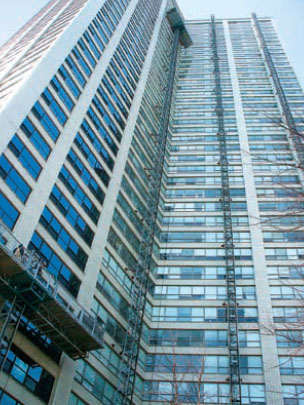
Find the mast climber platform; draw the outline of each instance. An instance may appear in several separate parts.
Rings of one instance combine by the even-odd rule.
[[[85,357],[89,351],[103,347],[103,340],[104,328],[93,316],[89,314],[47,270],[41,268],[42,258],[35,252],[22,247],[22,254],[16,255],[16,248],[21,245],[6,226],[0,221],[0,295],[6,302],[0,316],[0,348],[3,357],[2,366],[5,361],[22,318],[26,318],[41,334],[46,337],[61,350],[74,360]]]

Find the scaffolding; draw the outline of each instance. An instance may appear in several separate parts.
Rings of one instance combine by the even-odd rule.
[[[149,172],[149,182],[148,186],[149,200],[149,211],[144,218],[145,225],[143,229],[137,264],[136,268],[132,271],[134,275],[130,296],[131,296],[131,304],[129,308],[127,329],[123,346],[119,371],[119,378],[117,394],[117,402],[122,405],[127,405],[132,403],[136,374],[136,367],[139,350],[139,346],[145,305],[154,238],[160,194],[166,145],[172,97],[173,93],[175,73],[180,32],[180,28],[175,28],[174,31],[171,55],[168,73],[167,84],[160,118],[159,133],[155,135],[156,148],[154,166],[151,168],[146,168]]]
[[[4,358],[0,367],[3,365],[8,354],[21,321],[25,319],[30,322],[34,332],[47,338],[55,345],[73,359],[84,358],[89,351],[103,347],[103,341],[104,327],[97,321],[96,317],[91,316],[50,273],[45,267],[43,259],[35,252],[24,247],[4,224],[0,221],[0,295],[5,303],[0,314],[0,349]]]
[[[286,97],[283,89],[276,69],[269,50],[266,43],[260,24],[255,13],[252,13],[252,18],[253,22],[260,44],[263,54],[265,60],[274,86],[281,106],[282,111],[288,130],[299,160],[300,165],[304,165],[304,146],[301,140],[293,117]]]
[[[229,367],[230,399],[231,405],[241,405],[241,388],[240,365],[238,334],[238,321],[236,291],[235,266],[231,205],[231,200],[229,182],[229,164],[227,154],[226,135],[224,123],[224,111],[222,99],[222,93],[218,50],[217,43],[217,33],[215,17],[211,15],[211,39],[212,57],[214,66],[216,104],[216,112],[218,129],[217,136],[219,141],[220,155],[220,159],[219,164],[221,168],[221,201],[224,220],[224,243],[226,262],[227,305],[228,333]]]

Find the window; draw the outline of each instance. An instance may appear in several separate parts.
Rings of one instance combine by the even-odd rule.
[[[201,346],[210,347],[227,347],[228,342],[228,338],[227,331],[221,330],[201,330],[157,329],[149,329],[146,327],[144,327],[144,337],[146,341],[149,345],[156,346],[161,346],[166,347],[170,346],[175,347],[203,347]]]
[[[107,106],[112,115],[116,121],[119,125],[122,130],[125,128],[125,123],[124,121],[113,104],[110,100],[109,96],[107,95],[102,86],[99,86],[97,90],[98,93],[101,97],[104,102]],[[113,93],[111,98],[113,99]]]
[[[263,232],[263,237],[265,242],[302,242],[304,241],[304,237],[302,233],[303,232]]]
[[[198,299],[212,300],[221,299],[226,299],[227,291],[226,287],[200,286],[173,286],[154,286],[154,291],[152,291],[154,299],[189,299],[193,300]]]
[[[73,177],[66,168],[67,167],[63,166],[60,172],[58,177],[63,183],[69,191],[74,197],[75,199],[87,214],[91,218],[96,225],[100,215],[100,212],[91,200],[82,189]]]
[[[271,299],[299,299],[303,299],[304,294],[304,290],[303,286],[297,286],[295,285],[291,287],[285,286],[271,286],[270,289],[271,295]]]
[[[92,103],[97,110],[100,114],[104,121],[115,137],[118,141],[119,142],[120,142],[122,137],[121,132],[120,132],[115,124],[108,114],[96,95],[95,95],[92,101]]]
[[[64,126],[65,123],[67,119],[67,116],[54,98],[50,91],[47,89],[45,89],[41,96],[42,98],[49,107],[61,125]]]
[[[268,274],[270,279],[289,279],[287,278],[296,279],[303,279],[304,277],[304,270],[303,266],[298,265],[300,266],[289,267],[285,266],[278,266],[268,267]]]
[[[222,193],[221,189],[168,189],[165,193],[165,197],[168,198],[220,198]],[[231,197],[244,197],[245,195],[245,190],[243,189],[230,189]]]
[[[72,52],[83,71],[86,75],[87,77],[91,77],[90,76],[92,72],[90,68],[83,57],[82,56],[79,51],[77,47],[74,47],[73,51],[72,49]]]
[[[93,23],[99,34],[103,40],[106,45],[109,41],[109,40],[101,26],[97,20],[97,18],[96,17],[93,21]],[[101,49],[105,48],[104,47],[104,46],[101,42],[102,46],[101,44]]]
[[[134,210],[120,192],[117,199],[118,203],[126,215],[134,226],[138,231],[141,235],[142,233],[143,227],[143,223],[140,219],[140,218]]]
[[[110,68],[108,68],[107,71],[106,71],[113,84],[114,84],[115,88],[121,96],[128,108],[130,109],[131,105],[131,103],[126,93],[118,82],[115,76]],[[121,83],[125,83],[124,82],[121,76]]]
[[[110,155],[102,144],[99,139],[94,132],[87,123],[86,120],[84,120],[81,127],[83,129],[86,136],[89,141],[94,147],[95,149],[102,158],[106,163],[111,170],[113,169],[114,165],[114,161]]]
[[[144,381],[143,388],[143,392],[142,401],[161,401],[160,403],[167,403],[175,400],[176,387],[173,382],[167,381]],[[209,402],[211,398],[220,398],[222,403],[228,403],[229,399],[229,384],[201,383],[200,386],[200,401],[204,399]],[[197,383],[187,382],[177,382],[178,398],[180,402],[191,403],[197,403],[198,399],[197,387]],[[249,404],[250,402],[245,402]]]
[[[209,308],[173,307],[153,307],[152,309],[151,320],[154,322],[206,322],[210,323],[219,322],[227,322],[227,313],[225,308]]]
[[[14,226],[19,216],[19,212],[17,210],[5,196],[0,192],[0,217],[5,224],[8,228],[13,229]]]
[[[52,77],[54,78],[51,81],[51,85],[52,87],[58,95],[59,97],[63,102],[68,110],[71,111],[74,107],[74,103],[59,81],[56,77]]]
[[[164,355],[158,354],[146,354],[144,369],[147,372],[170,373],[174,372],[186,374],[187,373],[199,373],[202,371],[208,374],[221,373],[225,374],[228,373],[229,367],[228,360],[228,356],[210,356],[194,355],[168,354]]]
[[[259,384],[242,384],[241,386],[242,404],[253,404],[266,405],[266,401],[265,390],[264,386]]]
[[[79,47],[82,51],[85,56],[86,60],[89,61],[90,64],[93,69],[96,65],[96,62],[94,58],[86,45],[83,39],[81,37],[80,40],[78,42]],[[86,37],[86,41],[88,38],[88,34]],[[84,37],[86,34],[85,32]],[[95,51],[95,48],[94,49]]]
[[[85,183],[92,193],[100,203],[101,204],[103,204],[105,194],[89,172],[85,167],[85,166],[78,157],[73,150],[74,149],[71,149],[67,157],[67,159],[78,174],[83,181]],[[105,177],[105,182],[107,182],[107,177]]]
[[[161,233],[160,238],[160,242],[177,243],[177,242],[192,243],[190,242],[197,243],[203,242],[208,243],[214,243],[212,242],[218,243],[224,241],[224,232],[189,232],[185,231],[183,232],[169,232],[165,233],[165,232]],[[250,236],[248,232],[233,232],[233,238],[235,242],[247,242],[250,240]]]
[[[287,331],[281,330],[277,330],[276,333],[277,346],[280,348],[294,348],[303,346],[304,340],[304,331],[300,330],[291,330]]]
[[[11,396],[1,389],[0,390],[0,404],[3,405],[23,405],[22,403],[16,400]]]
[[[256,322],[258,321],[257,310],[256,308],[238,308],[237,313],[238,311],[238,321],[241,322]]]
[[[79,267],[79,268],[84,271],[88,257],[88,256],[85,252],[75,241],[56,218],[51,211],[47,207],[43,211],[39,221],[42,225],[49,233],[58,243],[59,245],[67,254]]]
[[[175,248],[169,249],[165,249],[161,248],[159,251],[159,258],[162,260],[179,260],[197,260],[202,261],[214,260],[218,261],[225,260],[225,249],[195,249],[189,248],[179,249]],[[251,255],[251,249],[241,248],[234,248],[235,260],[250,260],[252,256]]]
[[[164,211],[173,212],[179,212],[183,211],[190,212],[211,212],[222,211],[222,207],[221,203],[212,202],[208,202],[204,203],[198,202],[190,203],[187,202],[183,203],[172,203],[164,205],[163,208]],[[246,211],[246,202],[231,202],[231,211]]]
[[[260,336],[259,332],[255,332],[249,331],[239,330],[238,334],[239,340],[239,345],[241,348],[250,347],[260,347]]]
[[[48,403],[51,393],[54,381],[54,377],[40,366],[35,364],[33,360],[16,346],[13,344],[3,367],[3,371],[11,376],[21,384],[36,395],[45,402]],[[3,361],[3,354],[0,354],[1,361]]]
[[[136,235],[131,229],[124,219],[122,217],[116,209],[113,216],[113,221],[118,227],[122,233],[136,252],[138,253],[140,248],[140,241]]]
[[[103,77],[102,81],[105,86],[109,92],[112,98],[121,111],[125,118],[128,118],[128,112],[126,108],[125,108],[123,104],[117,96],[113,88],[110,83],[106,77]],[[122,97],[123,99],[125,98],[123,97]]]
[[[126,321],[128,319],[129,305],[129,304],[112,285],[104,276],[101,272],[98,274],[98,278],[97,282],[96,287],[107,300],[123,317]]]
[[[71,56],[69,56],[66,58],[66,62],[69,67],[71,70],[74,76],[80,85],[84,88],[86,84],[86,81],[84,77],[78,68]],[[75,89],[74,90],[75,92]]]
[[[63,65],[58,69],[59,74],[65,82],[67,86],[68,86],[75,98],[78,98],[80,95],[80,91],[79,89],[69,74],[64,66]],[[55,84],[56,86],[56,83]]]
[[[68,405],[88,405],[87,403],[82,400],[72,392],[71,392],[69,400]]]
[[[102,261],[103,265],[113,274],[115,278],[120,284],[127,292],[128,293],[130,293],[131,289],[131,281],[124,270],[123,269],[119,264],[117,260],[106,250],[102,259]]]
[[[74,143],[78,148],[86,159],[87,161],[101,179],[107,178],[107,172],[103,168],[99,162],[99,159],[97,159],[82,137],[79,133],[77,133],[75,138],[74,139]],[[101,156],[106,163],[110,168],[114,166],[114,162],[107,152],[103,149],[101,151]]]
[[[273,314],[274,322],[281,323],[289,322],[290,323],[297,322],[302,319],[303,319],[304,314],[304,310],[300,307],[273,307],[272,312],[273,310]]]
[[[107,381],[91,366],[83,360],[79,360],[77,363],[76,375],[75,379],[82,385],[94,396],[101,401],[103,404],[108,405],[115,403],[116,389]]]
[[[93,24],[90,24],[89,28],[88,26],[89,33],[87,32],[85,32],[84,36],[86,40],[97,59],[101,59],[100,58],[101,53],[100,52],[97,48],[94,42],[95,41],[101,51],[102,51],[106,48],[105,47],[98,34],[93,26]],[[94,41],[92,40],[93,37]]]
[[[262,374],[262,358],[259,356],[240,356],[240,368],[241,374]]]
[[[280,367],[280,373],[283,375],[304,375],[304,357],[298,357],[294,356],[296,357],[279,357]]]
[[[266,253],[266,258],[269,260],[302,260],[304,257],[304,249],[300,248],[277,248],[273,249],[267,248],[265,249]]]
[[[172,402],[175,398],[175,393],[177,388],[179,402],[186,403],[197,403],[198,399],[197,388],[197,383],[189,382],[177,382],[177,387],[171,381],[145,381],[143,385],[143,392],[142,401],[161,401],[161,403]],[[211,403],[214,398],[219,398],[221,403],[229,403],[229,384],[204,383],[200,383],[200,399]],[[265,390],[264,385],[258,384],[242,384],[242,405],[248,405],[257,404],[262,405],[266,405]]]
[[[8,147],[18,159],[21,163],[23,166],[34,179],[37,180],[42,169],[40,165],[37,161],[29,151],[21,140],[17,135],[14,135],[9,144]]]
[[[13,192],[14,192],[21,202],[25,203],[31,191],[31,189],[12,165],[3,154],[0,158],[0,175],[5,182]]]
[[[94,233],[92,230],[79,214],[74,208],[58,187],[55,185],[50,195],[50,199],[52,200],[59,210],[82,238],[86,242],[88,246],[91,246],[94,237]]]
[[[115,374],[117,374],[117,373],[119,369],[120,357],[116,354],[114,350],[111,349],[109,345],[105,344],[104,343],[104,347],[102,349],[91,351],[92,355],[96,357],[108,370]]]
[[[122,325],[116,321],[112,315],[106,311],[104,307],[99,303],[99,302],[94,296],[92,304],[92,308],[91,308],[93,312],[101,322],[105,324],[105,328],[106,332],[119,344],[122,345],[124,341],[125,333],[125,331]]]
[[[121,185],[122,189],[130,199],[140,214],[140,215],[145,216],[146,212],[147,214],[147,209],[129,183],[124,176],[122,179]]]
[[[54,142],[56,142],[59,136],[59,131],[58,129],[42,107],[38,100],[32,109],[32,111],[34,115],[38,120],[44,128]]]
[[[302,385],[282,385],[283,391],[284,405],[302,405],[304,402],[304,386]]]
[[[76,298],[80,287],[80,282],[79,280],[64,263],[55,253],[45,242],[40,236],[39,234],[35,232],[29,244],[29,249],[35,250],[46,260],[47,264],[47,268],[50,273],[53,274],[58,281]]]
[[[108,35],[110,39],[112,35],[112,32],[106,23],[104,18],[103,17],[101,13],[98,13],[97,15],[100,22],[102,26]],[[114,27],[113,28],[114,30]]]
[[[45,161],[48,157],[51,151],[50,147],[28,118],[26,118],[21,125],[21,129],[30,140],[43,158],[44,158]]]
[[[97,115],[91,107],[88,110],[87,114],[90,118],[93,124],[97,130],[102,139],[104,139],[114,154],[115,155],[117,155],[118,149],[117,145],[116,144],[106,130],[102,124],[100,120]],[[94,133],[91,128],[85,118],[81,126],[82,130],[91,138],[93,138]]]

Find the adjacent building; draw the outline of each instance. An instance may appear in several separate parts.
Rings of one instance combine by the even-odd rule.
[[[175,0],[52,0],[0,49],[0,243],[1,347],[0,404],[112,405],[121,404],[302,404],[304,400],[303,305],[303,162],[304,152],[299,132],[303,131],[304,96],[270,18],[202,19],[185,21]]]

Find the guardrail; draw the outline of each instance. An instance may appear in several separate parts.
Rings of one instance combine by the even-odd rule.
[[[78,303],[71,295],[47,269],[45,260],[36,252],[25,247],[18,241],[10,230],[9,230],[0,219],[0,247],[23,271],[27,272],[28,276],[32,279],[41,287],[46,290],[49,296],[61,307],[95,339],[102,344],[104,330],[104,326]]]

